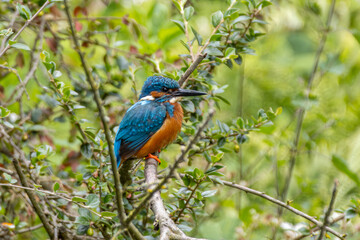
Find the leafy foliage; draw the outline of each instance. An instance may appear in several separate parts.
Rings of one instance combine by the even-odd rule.
[[[196,98],[181,102],[185,115],[182,130],[176,141],[162,153],[161,175],[166,173],[176,157],[193,137],[214,103],[217,111],[215,118],[201,134],[199,139],[186,156],[187,160],[178,171],[179,175],[162,189],[162,196],[171,218],[187,235],[215,239],[257,239],[276,235],[280,239],[309,235],[313,226],[286,212],[281,218],[276,207],[256,197],[242,194],[223,185],[223,181],[228,180],[259,189],[280,199],[282,186],[291,179],[287,178],[289,155],[295,151],[297,155],[291,190],[287,199],[288,204],[320,218],[328,205],[333,179],[338,178],[342,187],[336,202],[336,211],[331,218],[341,217],[341,227],[331,225],[339,231],[348,233],[348,239],[356,239],[360,212],[359,194],[358,133],[359,99],[358,66],[359,28],[356,18],[360,5],[343,2],[350,14],[336,16],[333,29],[352,29],[342,37],[335,31],[330,34],[313,90],[309,93],[305,92],[307,80],[311,70],[318,40],[314,33],[323,29],[322,23],[329,6],[310,2],[277,2],[248,0],[244,1],[144,1],[140,7],[133,1],[91,1],[85,4],[81,1],[71,1],[76,32],[107,114],[107,120],[113,135],[126,110],[137,100],[141,86],[146,77],[157,74],[179,80],[199,55],[206,53],[205,57],[184,84],[188,88],[207,92],[208,96],[203,99]],[[11,1],[0,3],[0,25],[1,51],[7,43],[11,47],[0,60],[0,124],[15,144],[2,137],[0,141],[0,182],[8,185],[0,187],[0,234],[16,235],[17,239],[45,238],[44,228],[22,234],[17,233],[41,221],[29,207],[21,190],[10,185],[21,184],[13,165],[17,145],[26,160],[20,163],[31,187],[51,219],[59,224],[63,224],[72,234],[98,237],[115,236],[119,239],[130,239],[127,232],[122,230],[116,209],[114,185],[110,163],[109,148],[99,117],[99,112],[71,39],[61,1],[52,1],[25,30],[17,41],[11,41],[12,37],[39,9],[45,1],[24,1],[20,4]],[[144,162],[140,161],[132,170],[131,183],[124,187],[123,201],[127,215],[135,209],[147,193],[144,181]],[[159,232],[153,230],[154,216],[144,207],[133,221],[141,233],[151,239],[158,237]],[[293,140],[296,127],[296,112],[304,108],[306,112],[298,148],[294,148]]]

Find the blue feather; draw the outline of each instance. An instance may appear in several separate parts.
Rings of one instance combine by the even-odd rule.
[[[159,130],[165,121],[167,110],[170,107],[155,101],[143,100],[145,101],[140,101],[135,104],[130,108],[128,110],[119,126],[114,145],[117,161],[118,167],[122,159],[124,160],[131,157],[138,152],[145,143],[149,140],[151,136]]]

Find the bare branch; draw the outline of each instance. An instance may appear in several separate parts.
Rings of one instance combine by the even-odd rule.
[[[184,86],[186,82],[186,81],[191,74],[197,67],[206,56],[208,54],[198,54],[195,60],[185,72],[181,77],[179,81],[179,85],[182,86]]]
[[[318,240],[322,240],[325,232],[326,230],[326,228],[329,224],[329,218],[333,209],[334,204],[337,193],[338,180],[335,180],[333,189],[332,194],[332,195],[328,209],[325,214],[323,226],[321,228],[320,234]]]

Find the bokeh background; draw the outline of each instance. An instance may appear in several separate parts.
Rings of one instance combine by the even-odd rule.
[[[293,145],[299,108],[306,108],[294,171],[287,200],[295,207],[311,215],[321,216],[328,206],[334,181],[338,178],[339,184],[335,207],[341,213],[357,203],[359,207],[359,183],[350,178],[351,173],[358,177],[360,172],[360,2],[353,0],[337,0],[328,36],[310,94],[310,101],[306,101],[306,87],[314,65],[316,53],[323,33],[331,2],[327,0],[304,0],[282,1],[278,0],[262,11],[263,20],[268,23],[255,27],[266,34],[250,45],[254,52],[243,56],[242,65],[234,64],[232,69],[223,64],[214,71],[214,79],[225,91],[220,95],[228,100],[229,104],[221,103],[215,118],[231,125],[232,121],[239,116],[248,119],[262,109],[282,107],[282,114],[277,117],[273,125],[263,127],[258,131],[249,133],[247,142],[240,145],[240,151],[227,153],[223,160],[225,179],[259,190],[278,198],[286,180],[290,156]],[[109,22],[95,21],[78,26],[79,34],[90,30],[100,44],[103,42],[121,50],[111,54],[118,56],[114,65],[131,64],[130,73],[119,73],[117,68],[111,68],[109,80],[119,82],[117,87],[106,85],[107,96],[105,101],[112,107],[109,113],[111,126],[115,127],[121,120],[123,111],[136,101],[136,96],[146,78],[155,72],[151,63],[139,63],[120,51],[129,51],[156,56],[161,70],[179,66],[179,54],[185,54],[186,50],[179,40],[185,40],[183,32],[169,19],[179,19],[178,12],[171,1],[134,0],[130,1],[81,1],[73,0],[70,5],[86,7],[88,16],[128,16],[130,24],[121,19]],[[296,215],[285,211],[280,220],[277,216],[278,210],[277,206],[260,198],[218,185],[218,193],[207,200],[204,215],[198,219],[197,226],[191,235],[213,239],[271,239],[275,228],[280,229],[276,239],[291,239],[309,224]],[[45,120],[43,91],[35,81],[30,81],[27,88],[32,101],[23,101],[23,111],[32,111],[32,120],[40,124],[52,137],[53,144],[58,151],[48,158],[55,175],[62,177],[75,177],[64,170],[64,153],[61,149],[78,149],[80,142],[74,138],[71,123],[58,114],[56,122],[53,118]],[[60,46],[54,46],[50,33],[43,47],[51,53],[53,62],[67,65],[73,72],[69,75],[63,73],[62,81],[73,84],[69,76],[82,79],[80,63],[70,41],[62,41]],[[203,36],[207,36],[212,32],[211,14],[220,9],[225,10],[229,4],[221,0],[190,0],[196,12],[190,23]],[[101,74],[106,75],[106,48],[88,49],[88,60]],[[336,230],[350,234],[348,239],[360,239],[360,221],[358,216],[338,223]],[[15,76],[8,75],[0,80],[2,97],[8,97],[18,83]],[[24,65],[18,71],[23,76],[28,70],[28,52],[22,52],[24,63],[17,54],[9,55],[5,61]],[[80,109],[77,113],[90,121],[83,126],[100,126],[98,118],[86,109]],[[172,161],[180,147],[173,145],[161,156],[168,161]],[[31,30],[25,30],[22,37],[30,47],[35,35]],[[46,86],[48,81],[43,71],[36,71],[37,81]],[[66,31],[66,22],[58,23],[53,31],[61,33]],[[83,105],[94,105],[91,96],[84,96]],[[345,163],[346,169],[334,164],[334,156]],[[4,14],[7,10],[7,1],[1,1],[0,9]],[[16,103],[7,107],[14,112],[21,111]],[[32,235],[33,239],[42,239],[40,230]],[[229,142],[226,147],[231,150],[239,146]],[[73,167],[80,173],[84,167],[80,165]],[[166,192],[162,194],[166,201],[171,201]],[[58,9],[60,17],[63,5],[59,4]],[[85,17],[84,13],[80,12],[77,17]],[[126,103],[119,105],[118,98]],[[203,164],[194,162],[195,166]],[[100,31],[108,31],[105,35]]]

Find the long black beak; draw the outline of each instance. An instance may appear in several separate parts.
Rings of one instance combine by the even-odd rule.
[[[207,93],[202,92],[198,91],[185,89],[179,88],[178,90],[173,92],[172,95],[173,96],[177,97],[184,96],[194,96],[207,95]]]

